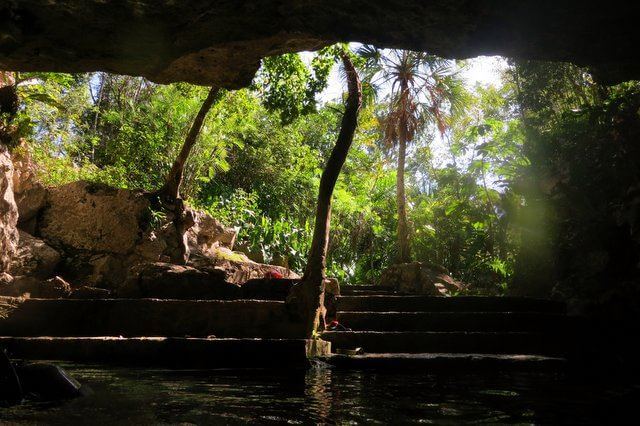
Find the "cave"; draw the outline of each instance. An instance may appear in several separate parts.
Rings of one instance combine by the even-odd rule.
[[[165,201],[158,194],[81,181],[50,188],[12,188],[13,168],[29,161],[7,141],[0,139],[0,295],[11,283],[24,289],[0,296],[0,352],[0,386],[22,375],[25,387],[46,395],[39,381],[43,376],[82,401],[69,411],[79,416],[109,405],[86,396],[83,388],[56,366],[30,362],[55,359],[101,394],[115,398],[113,413],[98,416],[97,421],[111,422],[121,415],[145,423],[235,421],[366,422],[370,418],[383,423],[421,420],[439,421],[576,422],[628,421],[638,397],[637,320],[640,303],[635,232],[636,174],[626,169],[617,181],[615,166],[635,164],[640,98],[621,98],[605,104],[593,120],[612,121],[601,136],[619,142],[620,150],[595,150],[612,163],[605,177],[619,186],[603,204],[625,203],[616,217],[594,226],[594,236],[609,235],[592,262],[610,265],[587,279],[602,282],[585,292],[570,293],[567,286],[552,286],[553,272],[538,264],[508,296],[463,295],[464,287],[437,266],[416,262],[381,277],[381,285],[342,285],[324,276],[325,263],[313,275],[318,285],[309,302],[298,292],[301,277],[287,267],[252,261],[249,270],[239,266],[233,248],[238,231],[195,209],[181,208],[159,214]],[[618,88],[640,79],[638,56],[640,5],[620,0],[590,4],[578,1],[418,0],[344,0],[158,1],[9,0],[0,4],[0,114],[20,114],[9,72],[77,73],[102,72],[146,79],[161,86],[179,82],[212,88],[191,139],[192,146],[218,93],[250,87],[265,58],[300,52],[315,52],[338,43],[364,43],[381,48],[425,52],[453,61],[491,55],[536,63],[568,63],[579,67],[600,86]],[[41,249],[41,257],[55,258],[56,267],[29,266],[33,277],[14,281],[10,267],[19,239],[33,241],[32,233],[82,263],[65,277],[89,281],[76,289],[54,274],[65,262],[55,250]],[[351,64],[347,105],[351,131],[343,140],[343,156],[330,177],[334,186],[353,138],[362,101],[362,86]],[[0,388],[0,421],[60,421],[66,407],[54,413],[18,409],[3,417],[3,392]],[[332,187],[316,220],[326,219],[321,244],[313,247],[326,255]],[[17,212],[25,190],[37,195],[41,206],[27,215]],[[212,246],[225,252],[225,272],[205,259]],[[218,404],[230,401],[226,389],[232,389],[240,405],[221,411]],[[553,262],[568,269],[575,258],[564,252]],[[580,412],[581,403],[604,404],[601,411]],[[336,328],[317,321],[331,309]],[[341,405],[340,394],[350,405],[365,402],[361,412]],[[522,253],[534,257],[541,248],[532,243]],[[420,405],[419,417],[397,413]],[[437,284],[417,290],[425,276]],[[546,404],[553,399],[558,408],[549,415]],[[608,391],[621,397],[599,397]],[[242,403],[256,412],[245,414]],[[141,396],[124,395],[139,389]],[[575,401],[564,396],[575,391]]]

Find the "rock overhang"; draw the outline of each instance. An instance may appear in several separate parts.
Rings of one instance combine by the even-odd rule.
[[[640,15],[640,4],[618,0],[588,3],[576,0],[261,0],[236,1],[209,0],[1,0],[0,5],[0,70],[82,72],[100,70],[123,74],[140,75],[160,83],[183,81],[199,84],[238,88],[250,83],[263,57],[282,53],[316,49],[338,41],[354,41],[375,44],[379,46],[423,50],[445,57],[462,58],[491,54],[527,59],[567,61],[592,68],[601,81],[608,83],[640,78],[640,63],[635,57],[640,33],[634,29]]]

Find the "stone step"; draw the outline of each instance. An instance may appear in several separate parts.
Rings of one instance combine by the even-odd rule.
[[[345,369],[378,369],[386,371],[393,370],[418,370],[422,372],[471,372],[476,373],[486,371],[490,372],[509,371],[544,372],[559,371],[565,371],[568,366],[567,360],[563,358],[534,355],[518,355],[438,353],[378,353],[374,354],[351,355],[340,355],[334,354],[322,360],[336,368]]]
[[[347,290],[370,291],[387,291],[391,292],[395,291],[394,287],[390,286],[376,285],[342,285],[341,288],[341,294],[343,290]]]
[[[342,296],[338,298],[337,303],[338,311],[391,312],[516,312],[533,312],[566,313],[566,305],[562,302],[540,299],[517,297],[483,297],[467,296],[449,297],[415,296],[381,295],[377,296]]]
[[[338,311],[338,320],[342,325],[353,330],[390,331],[533,331],[566,330],[569,325],[569,319],[566,315],[553,313],[527,312],[362,312]]]
[[[91,336],[113,336],[136,337],[144,336],[195,337],[252,337],[275,338],[296,338],[305,336],[302,324],[298,321],[292,321],[286,308],[284,302],[249,300],[226,301],[204,300],[200,301],[151,299],[113,299],[91,300],[56,299],[30,299],[24,300],[5,298],[6,302],[15,306],[4,319],[0,319],[0,335],[29,337],[38,336],[80,337]]]
[[[362,296],[385,295],[394,295],[398,293],[391,290],[371,290],[349,289],[340,289],[341,296]]]
[[[331,342],[333,350],[340,349],[351,349],[359,347],[363,349],[365,353],[471,353],[494,354],[529,354],[553,356],[563,356],[567,353],[566,344],[561,334],[517,332],[410,332],[344,331],[332,331],[322,333],[322,339]]]
[[[58,360],[82,362],[96,362],[132,366],[157,367],[183,369],[254,368],[306,368],[310,358],[330,355],[330,345],[322,340],[284,339],[217,339],[156,337],[152,338],[86,337],[0,337],[0,348],[6,348],[12,358],[34,360]]]

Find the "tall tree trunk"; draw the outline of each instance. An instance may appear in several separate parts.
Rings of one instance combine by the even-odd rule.
[[[346,72],[348,85],[348,96],[339,134],[321,178],[319,189],[313,237],[304,274],[300,284],[294,288],[288,299],[289,303],[295,304],[304,322],[306,337],[311,337],[320,324],[323,305],[327,247],[329,239],[331,208],[331,199],[335,185],[352,143],[357,124],[357,120],[362,100],[361,84],[356,71],[348,55],[344,53],[341,58]]]
[[[398,263],[406,263],[410,261],[410,251],[408,235],[407,215],[406,210],[405,177],[405,164],[407,140],[404,134],[401,134],[399,140],[397,175],[396,181],[398,224],[397,228],[398,248]]]
[[[159,194],[162,198],[168,201],[172,201],[180,198],[179,190],[182,182],[184,171],[184,167],[191,151],[196,142],[203,125],[205,119],[208,113],[215,101],[219,92],[219,88],[213,86],[209,92],[198,113],[194,121],[184,142],[180,152],[174,163],[170,172],[165,181],[164,186],[160,189]]]

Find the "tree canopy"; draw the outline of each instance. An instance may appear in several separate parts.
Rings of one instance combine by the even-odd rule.
[[[515,290],[532,281],[544,281],[559,291],[578,291],[563,282],[581,283],[593,289],[609,273],[628,280],[634,259],[619,255],[613,239],[622,235],[626,245],[635,247],[637,155],[632,136],[637,129],[638,85],[632,81],[609,89],[594,82],[588,71],[569,64],[509,61],[502,72],[501,84],[470,86],[459,72],[465,65],[416,52],[386,51],[363,46],[352,59],[363,75],[364,101],[350,153],[334,191],[333,216],[327,260],[328,274],[353,283],[369,283],[398,258],[406,260],[397,237],[399,221],[405,220],[404,238],[413,259],[442,265],[455,276],[471,284],[470,292],[493,294]],[[199,137],[186,164],[180,193],[192,204],[239,230],[238,247],[257,260],[282,264],[302,272],[312,236],[312,220],[320,177],[340,130],[344,106],[341,98],[333,102],[318,98],[336,71],[336,47],[314,53],[266,58],[251,88],[220,92],[202,124]],[[188,84],[156,85],[144,79],[101,72],[75,75],[39,73],[17,75],[15,87],[19,96],[16,124],[27,146],[42,169],[41,178],[53,185],[81,179],[152,191],[161,187],[209,90]],[[404,140],[403,169],[398,168],[398,154],[389,155],[389,148]],[[398,173],[403,172],[404,214],[398,209]]]

